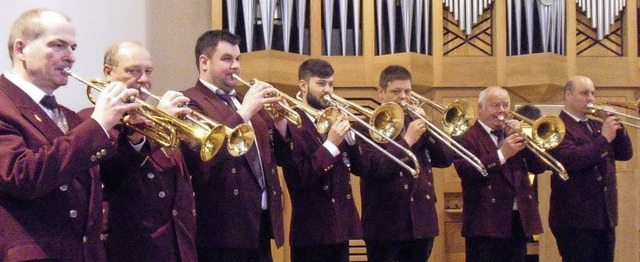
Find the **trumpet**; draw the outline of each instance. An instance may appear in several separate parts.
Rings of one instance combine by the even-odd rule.
[[[634,104],[630,103],[610,102],[594,102],[587,105],[588,110],[588,114],[596,116],[598,112],[603,112],[610,113],[617,116],[628,118],[629,121],[633,120],[634,121],[640,121],[640,117],[635,116],[628,114],[611,110],[606,108],[606,106],[610,106],[627,109],[634,110],[640,113],[640,99]],[[640,128],[640,125],[628,122],[628,121],[621,120],[620,123],[626,125],[636,128]]]
[[[467,131],[471,124],[471,117],[467,114],[470,111],[468,101],[456,101],[445,107],[425,97],[414,92],[412,92],[410,98],[410,105],[421,107],[425,104],[429,105],[443,115],[442,123],[444,132],[445,132],[453,136],[457,136],[462,134]]]
[[[225,137],[223,125],[206,130],[199,128],[194,128],[194,126],[170,115],[143,101],[136,97],[129,97],[126,102],[136,102],[142,106],[136,112],[154,123],[153,127],[146,126],[140,127],[126,123],[124,125],[148,137],[159,144],[164,147],[172,147],[177,145],[178,138],[177,134],[177,130],[193,138],[201,144],[200,156],[205,161],[210,159],[218,152]],[[95,104],[96,100],[91,94],[92,89],[102,92],[107,83],[101,80],[97,80],[87,81],[76,75],[67,67],[63,70],[66,74],[87,85],[87,95],[90,101]]]
[[[499,114],[498,119],[525,138],[524,142],[526,147],[530,150],[546,164],[552,168],[558,175],[561,179],[566,181],[569,177],[567,172],[562,164],[545,151],[554,148],[564,139],[566,128],[563,122],[558,116],[548,115],[543,116],[534,122],[534,121],[514,112],[509,112],[513,117],[531,126],[531,135],[527,134],[523,130],[515,128],[507,122],[504,116],[500,115]]]
[[[353,128],[351,130],[359,137],[376,148],[411,173],[414,178],[417,178],[420,172],[420,167],[416,157],[411,151],[393,140],[401,131],[404,126],[404,113],[401,107],[394,103],[385,103],[380,106],[373,112],[343,98],[330,94],[323,97],[327,102],[344,113],[353,118],[361,124],[369,129],[370,135],[372,139],[370,139]],[[415,168],[411,167],[375,143],[383,143],[390,142],[402,150],[413,163]],[[349,107],[369,117],[371,122],[368,124],[357,116],[348,110]]]
[[[404,110],[410,114],[413,117],[422,121],[429,127],[428,132],[436,139],[437,139],[447,146],[461,157],[473,165],[484,177],[488,176],[488,172],[486,168],[478,158],[474,154],[469,151],[456,141],[449,136],[446,132],[439,129],[432,123],[409,106],[409,105],[405,103],[401,106],[403,106]],[[461,117],[459,120],[464,121]]]
[[[223,128],[226,139],[227,137],[227,150],[231,156],[238,157],[244,155],[253,146],[255,139],[253,127],[251,125],[244,123],[237,126],[233,129],[217,122],[201,113],[194,110],[191,114],[185,116],[194,126],[190,127],[196,131],[188,134],[198,133],[199,134],[204,134],[211,131],[207,130],[215,130],[215,133],[220,132],[218,129]],[[203,153],[201,150],[201,158],[206,161],[212,158],[215,154],[215,152],[212,154],[210,149],[205,149]],[[141,89],[140,91],[159,102],[161,98],[151,93],[145,89]],[[194,136],[190,136],[198,141],[202,141],[199,135]],[[210,147],[210,145],[201,143],[205,147]],[[201,130],[197,130],[197,128],[201,128]]]
[[[285,118],[292,123],[299,127],[301,126],[301,120],[299,115],[296,111],[289,107],[283,106],[283,110],[277,110],[270,105],[265,104],[264,108],[271,116],[275,118],[281,116]],[[267,95],[267,97],[280,97],[284,98],[288,102],[297,105],[302,104],[292,97],[276,89],[276,92],[271,94]],[[231,75],[237,80],[249,87],[252,87],[254,82],[259,80],[253,79],[251,83],[244,80],[236,74]]]

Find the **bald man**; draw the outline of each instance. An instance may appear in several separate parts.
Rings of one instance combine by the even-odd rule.
[[[121,98],[138,94],[137,90],[127,89],[121,82],[107,85],[96,99],[96,110],[83,121],[76,113],[56,103],[53,92],[68,83],[68,77],[64,70],[74,65],[77,44],[74,26],[68,17],[50,10],[35,9],[23,13],[13,24],[9,38],[8,48],[13,68],[0,76],[0,139],[1,143],[0,152],[0,261],[105,261],[105,252],[100,237],[102,194],[98,165],[114,153],[112,138],[109,134],[124,113],[139,108],[139,103],[126,103]]]
[[[106,247],[108,261],[196,261],[195,236],[195,204],[190,177],[184,163],[182,155],[178,148],[162,148],[144,135],[120,125],[116,154],[101,166],[101,175],[104,185],[106,220],[106,231],[103,237]],[[123,41],[114,44],[107,49],[104,58],[103,72],[107,82],[124,82],[128,88],[153,90],[153,62],[147,49],[139,43],[130,41]],[[190,100],[176,91],[167,91],[158,104],[158,108],[176,117],[190,113],[191,109],[178,107]],[[139,99],[145,99],[149,97],[142,92]],[[86,109],[79,113],[85,115],[92,109]]]
[[[555,237],[563,261],[613,261],[615,249],[615,228],[617,224],[617,193],[615,161],[626,161],[632,158],[632,147],[630,138],[616,116],[605,114],[603,122],[588,119],[588,105],[595,100],[595,86],[589,78],[582,76],[572,77],[566,84],[564,91],[564,108],[560,115],[566,127],[566,134],[561,144],[549,152],[563,164],[570,178],[564,182],[555,175],[551,177],[552,187],[549,218],[550,226]]]

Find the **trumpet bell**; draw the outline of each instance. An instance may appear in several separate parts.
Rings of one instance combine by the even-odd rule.
[[[253,145],[255,141],[254,138],[255,137],[254,130],[250,125],[243,124],[238,126],[229,132],[228,136],[227,149],[231,156],[238,157],[244,155]]]
[[[543,149],[548,150],[554,148],[560,144],[564,138],[566,132],[566,128],[563,121],[557,116],[553,115],[546,115],[535,121],[532,127],[531,136],[532,140]]]
[[[468,130],[470,126],[471,119],[466,112],[469,112],[468,103],[455,102],[446,107],[444,112],[443,121],[443,130],[447,133],[453,136],[457,136],[462,134]]]
[[[214,127],[210,130],[202,130],[205,131],[200,134],[195,133],[191,135],[197,138],[201,144],[200,152],[200,156],[202,160],[207,161],[213,158],[217,153],[222,146],[221,146],[226,136],[225,132],[225,128],[222,124]]]
[[[317,117],[316,121],[317,129],[320,134],[324,134],[328,132],[328,131],[341,113],[340,109],[339,109],[335,107],[329,107],[325,109],[324,109],[321,114]]]
[[[388,137],[393,139],[398,136],[404,127],[404,112],[403,108],[399,104],[391,102],[387,102],[382,104],[375,110],[371,116],[370,121],[370,125],[381,133]],[[386,143],[390,141],[374,132],[370,132],[372,139],[378,143]]]

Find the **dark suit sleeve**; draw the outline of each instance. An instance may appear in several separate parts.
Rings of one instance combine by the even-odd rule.
[[[579,145],[575,142],[577,139],[573,137],[572,132],[567,132],[562,142],[555,148],[549,151],[554,157],[564,165],[567,170],[581,170],[597,164],[606,160],[607,159],[601,156],[608,154],[609,144],[605,137],[601,135],[593,138],[587,143]]]
[[[626,161],[630,160],[633,156],[633,152],[631,140],[627,132],[626,127],[621,130],[617,130],[616,138],[612,141],[613,148],[615,153],[615,160],[622,161]]]
[[[497,150],[490,152],[485,152],[482,150],[483,146],[480,140],[481,138],[473,128],[468,131],[463,135],[453,138],[471,153],[475,155],[485,167],[490,175],[494,173],[502,173],[502,168],[497,151]],[[455,154],[453,163],[459,176],[462,180],[475,179],[486,179],[471,163]],[[489,137],[484,139],[490,139]]]
[[[424,141],[424,145],[426,146],[429,151],[429,155],[431,159],[431,164],[433,167],[444,168],[449,167],[453,162],[453,155],[451,149],[441,141],[437,139],[432,135],[428,133],[424,133],[426,134],[418,141]],[[416,148],[416,145],[413,146]]]

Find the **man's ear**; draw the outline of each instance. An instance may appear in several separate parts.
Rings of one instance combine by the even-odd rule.
[[[103,66],[103,75],[106,77],[104,78],[109,78],[111,75],[113,71],[113,70],[112,66],[106,64],[104,65]]]
[[[383,96],[385,92],[385,90],[381,87],[377,87],[378,97],[380,100],[384,100],[383,97]]]
[[[26,47],[26,42],[21,39],[17,39],[14,41],[13,50],[10,51],[13,52],[13,57],[22,60],[24,60],[24,50]]]
[[[299,87],[304,97],[308,91],[308,83],[304,80],[300,80],[299,83]]]
[[[201,54],[198,58],[199,63],[199,67],[202,71],[204,67],[205,68],[206,68],[206,66],[209,62],[210,59],[204,54]],[[204,69],[205,70],[206,72],[206,69]]]

